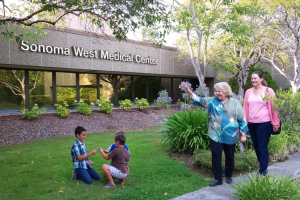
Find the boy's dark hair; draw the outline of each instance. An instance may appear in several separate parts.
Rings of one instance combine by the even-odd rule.
[[[81,126],[77,126],[75,129],[75,136],[77,136],[77,133],[79,135],[83,132],[87,130],[85,128]]]
[[[124,132],[117,132],[115,135],[115,137],[118,135],[125,135]]]
[[[124,134],[120,134],[115,136],[115,141],[119,141],[120,145],[124,145],[126,141],[126,138]]]

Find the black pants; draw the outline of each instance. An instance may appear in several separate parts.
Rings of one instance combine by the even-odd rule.
[[[222,152],[224,149],[225,157],[225,177],[232,177],[232,175],[234,168],[234,160],[235,144],[230,145],[217,142],[214,141],[210,139],[210,144],[212,155],[212,166],[215,179],[219,181],[222,181]]]

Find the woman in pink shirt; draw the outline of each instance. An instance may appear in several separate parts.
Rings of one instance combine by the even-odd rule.
[[[246,121],[248,125],[249,131],[257,157],[260,167],[259,174],[266,175],[269,161],[269,154],[268,145],[271,134],[272,128],[275,132],[279,128],[280,120],[277,112],[273,110],[274,103],[272,100],[266,101],[262,100],[266,94],[272,97],[275,96],[273,89],[266,87],[267,85],[263,78],[263,74],[259,71],[254,71],[251,76],[251,82],[253,87],[247,90],[245,94],[244,103],[243,108],[245,112]]]

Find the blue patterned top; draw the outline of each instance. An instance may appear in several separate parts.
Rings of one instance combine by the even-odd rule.
[[[245,115],[242,107],[239,101],[231,97],[227,101],[223,103],[216,97],[208,97],[204,98],[194,95],[193,96],[193,105],[200,106],[208,108],[208,135],[213,141],[221,143],[230,144],[235,144],[240,138],[240,132],[247,132],[248,130],[247,124],[245,119]]]
[[[75,143],[74,141],[71,151],[72,160],[74,165],[74,169],[78,168],[82,168],[87,169],[91,166],[88,166],[88,163],[89,159],[87,158],[81,161],[78,161],[77,157],[75,156],[79,155],[83,156],[87,154],[87,149],[86,151],[85,143],[83,142],[78,141],[80,140],[75,139]]]

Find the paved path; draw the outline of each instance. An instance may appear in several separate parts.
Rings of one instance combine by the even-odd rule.
[[[210,187],[203,188],[197,191],[193,192],[174,198],[173,200],[195,200],[199,199],[204,200],[237,200],[239,199],[233,196],[233,192],[235,191],[231,186],[224,181],[223,185],[220,186]],[[269,170],[269,175],[272,174],[276,176],[284,174],[288,176],[291,175],[293,179],[300,178],[300,152],[298,152],[293,155],[288,157],[290,158],[284,162],[276,163],[270,166],[269,165],[268,172]],[[241,177],[237,177],[233,178],[233,183],[239,183]],[[243,177],[247,178],[248,174],[247,174]]]

